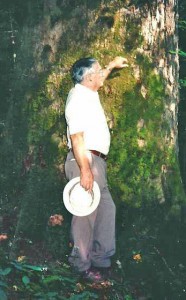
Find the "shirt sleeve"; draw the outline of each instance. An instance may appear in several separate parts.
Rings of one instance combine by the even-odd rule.
[[[84,105],[83,100],[79,98],[75,98],[77,99],[72,99],[66,108],[65,115],[68,128],[70,135],[80,132],[84,132],[85,128],[85,118]]]

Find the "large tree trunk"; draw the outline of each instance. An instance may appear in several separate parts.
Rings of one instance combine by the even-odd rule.
[[[74,61],[83,56],[95,56],[103,65],[116,55],[126,56],[129,61],[129,68],[113,74],[100,92],[112,135],[112,145],[109,157],[109,182],[117,205],[123,202],[132,207],[140,207],[144,204],[167,205],[167,216],[180,216],[181,205],[185,200],[179,169],[177,155],[178,151],[177,136],[177,110],[179,99],[178,79],[179,67],[177,51],[178,47],[177,20],[177,1],[133,1],[123,3],[119,1],[68,1],[46,1],[30,2],[18,7],[11,5],[11,26],[15,27],[15,44],[9,39],[11,65],[6,62],[5,75],[10,79],[5,101],[6,105],[0,116],[6,121],[2,129],[1,159],[6,158],[6,163],[2,164],[1,176],[3,176],[1,201],[5,207],[11,209],[13,216],[17,211],[17,220],[15,241],[24,236],[31,238],[45,236],[49,216],[57,212],[66,215],[62,202],[62,191],[65,183],[64,168],[64,159],[67,151],[65,134],[64,105],[68,91],[72,84],[70,80],[69,69]],[[4,15],[4,33],[5,37],[9,27],[8,10],[6,6],[2,8],[8,13]],[[14,244],[12,254],[16,253]],[[64,235],[61,239],[63,244]]]

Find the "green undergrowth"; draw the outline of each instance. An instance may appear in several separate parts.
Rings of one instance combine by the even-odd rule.
[[[155,201],[150,204],[145,203],[139,208],[133,208],[129,205],[122,203],[119,207],[117,222],[117,241],[118,245],[117,252],[117,256],[124,273],[124,277],[138,293],[138,297],[144,294],[146,299],[185,299],[185,292],[186,294],[185,284],[186,272],[184,260],[184,251],[186,244],[185,233],[185,225],[184,221],[173,216],[167,220],[166,212],[170,209],[170,203],[162,203],[160,207]]]
[[[11,241],[2,241],[0,261],[0,294],[2,300],[47,299],[51,299],[55,300],[62,299],[84,299],[114,300],[121,299],[128,300],[148,299],[165,299],[167,296],[169,300],[179,299],[184,300],[186,291],[185,286],[186,267],[184,262],[186,241],[185,236],[185,224],[182,220],[178,221],[173,217],[167,221],[166,214],[169,205],[166,203],[159,205],[155,201],[149,205],[144,203],[140,208],[133,208],[125,203],[121,203],[117,212],[117,232],[116,236],[117,246],[117,251],[112,262],[112,273],[114,277],[109,278],[109,281],[101,285],[88,283],[81,279],[80,276],[71,269],[64,254],[60,257],[59,253],[51,256],[46,255],[46,246],[36,245],[30,245],[31,251],[26,255],[19,255],[16,260],[9,260],[7,250]],[[58,226],[49,228],[47,235],[53,234],[58,244],[56,250],[65,245],[59,245],[59,240],[63,227]],[[36,251],[35,257],[33,252]]]
[[[85,300],[100,299],[105,299],[115,300],[121,297],[125,300],[133,300],[132,292],[127,284],[121,282],[117,282],[113,280],[108,281],[103,284],[97,284],[97,285],[83,281],[79,275],[72,272],[69,265],[65,262],[53,261],[52,264],[37,265],[28,263],[25,258],[20,256],[18,260],[10,261],[4,259],[0,269],[0,296],[1,300],[23,300],[28,299],[37,300],[56,300],[60,299],[65,300],[69,299],[72,300],[77,300],[81,299]]]

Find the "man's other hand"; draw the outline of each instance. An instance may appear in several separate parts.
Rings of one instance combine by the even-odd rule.
[[[115,68],[121,68],[128,67],[128,62],[127,64],[128,60],[126,58],[119,56],[115,57],[114,59],[111,63],[114,69]]]

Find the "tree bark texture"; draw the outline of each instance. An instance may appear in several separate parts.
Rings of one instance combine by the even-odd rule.
[[[68,91],[72,85],[69,70],[75,60],[84,56],[95,56],[103,66],[116,55],[126,56],[129,61],[129,68],[118,72],[113,72],[100,93],[102,102],[105,109],[112,137],[112,144],[108,161],[109,173],[109,183],[114,198],[118,206],[123,202],[132,207],[138,207],[155,202],[159,205],[168,205],[167,214],[179,216],[181,205],[185,200],[179,169],[177,154],[178,150],[177,135],[177,113],[179,98],[178,81],[179,77],[178,42],[177,24],[178,18],[176,0],[164,1],[94,1],[56,1],[44,0],[25,3],[24,6],[3,6],[3,48],[5,62],[3,66],[5,71],[1,76],[6,78],[8,83],[3,89],[4,104],[1,111],[1,140],[2,186],[1,201],[17,220],[15,242],[22,236],[34,238],[38,235],[46,238],[48,225],[47,221],[51,214],[62,213],[67,221],[69,217],[62,203],[62,192],[66,181],[64,173],[64,161],[67,150],[66,145],[66,126],[64,118],[64,106]],[[9,44],[8,57],[5,53],[7,39]]]

